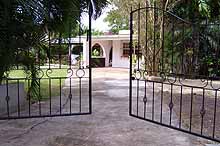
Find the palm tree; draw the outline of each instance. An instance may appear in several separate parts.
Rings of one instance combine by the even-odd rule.
[[[58,34],[63,37],[67,37],[70,31],[73,36],[78,24],[81,13],[88,10],[91,3],[92,5],[93,18],[97,18],[101,13],[103,8],[107,6],[108,2],[107,0],[61,0],[63,1],[57,0],[0,0],[0,85],[4,78],[4,74],[8,71],[16,66],[23,66],[23,69],[27,72],[31,72],[31,79],[38,77],[38,73],[36,65],[36,52],[42,52],[48,50],[48,33],[51,37],[53,36],[57,36]],[[31,86],[37,86],[36,80],[32,80]]]

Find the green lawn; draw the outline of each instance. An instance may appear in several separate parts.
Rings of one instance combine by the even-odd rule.
[[[48,75],[50,76],[50,80],[47,75],[46,74],[46,70],[47,69],[43,70],[44,74],[40,81],[40,91],[39,91],[41,95],[41,100],[47,100],[50,96],[49,92],[51,87],[51,96],[59,96],[61,91],[60,90],[60,86],[62,87],[64,84],[65,79],[67,75],[67,69],[53,69],[51,74]],[[11,70],[9,74],[9,78],[14,79],[12,80],[9,80],[10,83],[16,83],[17,81],[18,80],[14,80],[15,79],[21,78],[25,78],[26,76],[23,70]],[[27,91],[28,87],[28,80],[22,79],[18,82],[23,82],[25,86],[25,90]],[[50,87],[49,84],[49,79],[50,81],[51,79],[51,85]],[[32,100],[36,100],[38,99],[34,99]]]

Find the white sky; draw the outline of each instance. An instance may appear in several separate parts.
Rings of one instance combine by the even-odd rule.
[[[107,12],[109,12],[111,8],[109,7],[108,7],[103,10],[103,14],[97,19],[96,20],[92,20],[92,29],[98,30],[101,31],[108,31],[110,28],[109,29],[108,24],[104,22],[104,18],[107,16]],[[88,26],[88,16],[87,18],[86,16],[82,18],[82,23],[86,26]]]

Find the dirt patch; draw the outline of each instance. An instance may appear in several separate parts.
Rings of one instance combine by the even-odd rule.
[[[186,87],[182,87],[182,91],[180,87],[173,87],[173,91],[170,90],[171,86],[170,84],[169,87],[165,88],[168,89],[163,93],[164,101],[168,106],[172,103],[173,103],[173,110],[175,113],[177,117],[178,121],[178,127],[180,127],[183,129],[206,136],[218,139],[220,139],[220,99],[218,96],[214,96],[216,91],[206,91],[205,89],[203,94],[203,89],[198,89]]]

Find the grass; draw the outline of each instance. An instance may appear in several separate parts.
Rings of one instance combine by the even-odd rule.
[[[46,74],[47,70],[45,69],[42,70],[44,75],[43,76],[40,80],[40,89],[39,91],[41,96],[41,100],[45,100],[49,99],[50,95],[50,87],[51,89],[51,97],[58,96],[59,96],[61,92],[60,89],[61,86],[61,89],[64,84],[65,79],[67,75],[67,69],[53,69],[51,73],[48,75],[50,76],[49,78]],[[28,85],[28,80],[26,79],[26,75],[23,70],[11,70],[9,74],[9,83],[17,83],[19,78],[19,81],[20,83],[24,83],[25,89],[27,93]],[[34,101],[39,100],[37,99],[31,99]],[[51,85],[50,83],[51,81]]]

